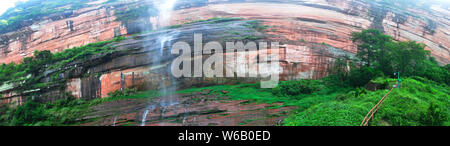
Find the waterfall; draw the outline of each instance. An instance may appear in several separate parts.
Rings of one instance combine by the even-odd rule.
[[[116,126],[117,119],[117,115],[114,117],[113,124],[112,126]]]
[[[173,97],[169,94],[176,90],[176,86],[173,77],[168,73],[168,77],[161,77],[161,83],[159,88],[161,93],[162,98],[159,104],[162,110],[161,113],[161,117],[163,117],[167,106],[171,106],[177,104],[173,101]],[[158,16],[157,29],[160,29],[170,25],[170,23],[172,16],[172,12],[176,4],[176,0],[158,0],[153,2],[154,7],[158,10],[159,14]],[[158,38],[160,46],[159,51],[152,53],[153,61],[153,66],[161,65],[163,58],[167,55],[164,55],[164,50],[167,49],[169,53],[172,45],[172,41],[178,34],[179,33],[176,31],[161,34]],[[145,126],[147,120],[147,116],[150,111],[156,108],[155,105],[150,105],[144,112],[142,116],[141,126]],[[168,79],[170,82],[170,86],[166,86],[166,82]],[[166,71],[170,74],[170,67],[168,67]],[[161,71],[161,75],[164,76],[164,71]]]
[[[145,110],[145,111],[142,118],[141,125],[141,126],[145,126],[147,118],[148,112],[149,114],[149,109]]]
[[[158,28],[170,25],[170,21],[172,16],[172,12],[175,6],[176,2],[176,0],[161,0],[159,1],[154,1],[154,4],[156,8],[157,8],[159,13],[158,20]]]
[[[141,126],[145,126],[146,124],[147,119],[149,112],[157,108],[156,107],[154,104],[149,104],[151,105],[147,107],[142,116],[141,125]]]

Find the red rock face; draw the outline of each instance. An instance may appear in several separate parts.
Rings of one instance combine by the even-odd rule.
[[[393,21],[396,15],[390,12],[383,21],[383,26],[386,34],[394,37],[395,40],[404,41],[413,40],[426,45],[426,49],[431,51],[432,56],[436,57],[438,61],[444,64],[449,64],[450,55],[449,50],[450,43],[449,41],[450,37],[449,36],[450,32],[448,27],[450,23],[447,19],[443,19],[438,16],[443,15],[445,16],[445,12],[449,15],[449,11],[443,10],[437,12],[437,14],[430,14],[425,12],[414,10],[410,10],[415,13],[421,15],[431,18],[436,18],[431,21],[436,21],[437,25],[433,33],[430,32],[426,29],[429,24],[424,20],[419,18],[408,16],[406,22],[402,23],[397,23]],[[438,15],[437,17],[433,15]]]
[[[264,25],[270,26],[265,30],[269,41],[282,43],[281,51],[283,72],[281,76],[283,80],[289,80],[303,78],[317,79],[326,76],[328,68],[337,56],[344,54],[354,54],[358,52],[356,46],[351,40],[350,34],[379,25],[387,34],[400,41],[413,40],[426,44],[434,57],[443,64],[450,64],[449,42],[450,24],[448,17],[449,11],[433,5],[430,10],[409,9],[404,11],[421,17],[386,11],[380,11],[382,18],[375,18],[370,4],[361,2],[361,0],[311,0],[303,4],[299,4],[285,1],[266,3],[248,3],[240,2],[230,3],[225,0],[209,0],[209,4],[205,6],[181,8],[173,12],[170,25],[181,24],[198,20],[203,20],[215,17],[239,17],[249,20],[262,20]],[[127,30],[120,22],[115,21],[114,8],[103,7],[100,3],[97,7],[90,7],[75,11],[73,17],[55,21],[46,20],[24,29],[19,32],[13,32],[1,35],[8,37],[9,41],[0,45],[1,54],[0,63],[19,62],[25,57],[30,57],[35,50],[50,50],[55,53],[66,49],[91,43],[110,39],[118,35],[127,35]],[[149,72],[154,66],[141,66],[125,69],[110,70],[96,78],[93,78],[93,82],[99,82],[99,88],[93,93],[106,98],[108,93],[125,88],[138,87],[143,89],[156,88],[162,82],[162,78],[168,76]],[[67,85],[67,89],[76,97],[83,97],[85,91],[83,85],[89,84],[88,79],[77,78],[70,81]],[[155,28],[157,18],[153,17],[148,19],[152,24]],[[142,5],[142,2],[130,2],[130,5]],[[198,81],[188,81],[185,86],[192,85]],[[199,83],[215,79],[200,79]],[[170,84],[170,81],[166,81],[161,84]]]
[[[0,105],[9,104],[12,106],[23,105],[21,104],[25,103],[25,99],[21,97],[23,96],[18,95],[14,92],[10,92],[3,94],[1,99],[0,100]]]
[[[66,92],[67,90],[69,92],[73,94],[71,95],[78,99],[82,97],[81,90],[81,79],[77,78],[69,80],[66,86]]]
[[[287,3],[227,3],[223,1],[211,1],[208,6],[183,9],[174,12],[171,25],[180,24],[197,20],[202,20],[214,17],[238,17],[263,20],[265,24],[271,26],[269,33],[280,36],[272,40],[285,41],[305,41],[311,43],[325,43],[337,48],[341,48],[356,54],[356,48],[350,39],[350,33],[369,28],[374,22],[369,13],[370,5],[356,0],[344,0],[312,1],[308,3],[322,6],[302,5]],[[81,9],[74,12],[75,17],[54,21],[46,20],[24,29],[20,32],[14,32],[2,35],[9,37],[8,43],[0,45],[1,53],[0,63],[19,62],[25,57],[30,57],[35,50],[50,50],[55,53],[65,49],[110,39],[117,35],[127,35],[126,29],[119,22],[115,21],[114,10],[99,6]],[[450,11],[433,5],[430,11],[415,9],[408,9],[407,12],[415,14],[423,18],[406,15],[401,17],[401,22],[397,18],[400,14],[388,12],[380,22],[386,33],[401,41],[414,40],[426,44],[428,48],[437,59],[444,64],[450,63],[449,42],[449,31],[448,26],[450,22],[446,18]],[[426,31],[428,25],[427,19],[436,24],[432,34]],[[150,21],[156,24],[157,18],[150,18]]]
[[[1,56],[0,63],[20,62],[23,58],[32,56],[35,50],[50,50],[54,53],[62,51],[66,49],[80,46],[95,42],[109,40],[117,35],[126,34],[126,29],[122,26],[120,22],[115,21],[114,11],[106,8],[96,7],[92,7],[75,11],[73,14],[77,16],[55,21],[47,20],[33,25],[18,32],[12,32],[1,36],[9,38],[8,43],[0,44]]]
[[[94,111],[81,119],[85,120],[92,119],[97,119],[91,122],[83,123],[84,126],[125,126],[123,125],[134,126],[142,125],[149,126],[237,126],[273,126],[278,124],[282,124],[283,119],[292,111],[296,109],[296,107],[269,108],[284,105],[281,103],[265,104],[249,103],[249,101],[231,101],[212,95],[193,93],[183,94],[172,95],[178,103],[168,106],[160,106],[159,103],[167,97],[163,97],[145,100],[124,100],[120,102],[110,102],[98,105],[90,109]],[[152,105],[148,112],[143,112],[148,108],[148,103]],[[144,113],[147,114],[143,120]]]
[[[450,63],[449,42],[449,26],[450,22],[446,18],[450,11],[434,6],[431,11],[423,11],[415,9],[408,9],[407,12],[414,13],[425,18],[420,18],[407,15],[396,14],[388,11],[386,15],[380,22],[374,22],[369,14],[369,4],[359,3],[350,0],[332,1],[315,1],[313,3],[341,10],[348,13],[339,12],[332,10],[302,5],[289,4],[259,3],[242,3],[220,4],[212,4],[204,7],[184,9],[174,12],[175,17],[171,24],[177,24],[216,17],[241,17],[247,19],[254,19],[263,20],[265,25],[270,25],[268,34],[273,34],[280,37],[270,38],[275,41],[280,41],[284,42],[293,41],[298,41],[312,43],[323,43],[328,44],[334,47],[343,49],[356,54],[356,45],[350,40],[352,32],[356,32],[369,28],[375,23],[381,23],[386,34],[393,36],[395,40],[404,41],[411,40],[426,44],[427,48],[438,61],[444,64]],[[435,23],[436,27],[433,29],[433,33],[428,32],[429,23]],[[353,12],[360,15],[353,15],[347,14]],[[427,18],[431,22],[426,22]],[[288,51],[293,48],[287,48]],[[300,56],[293,56],[298,58]]]
[[[351,40],[351,33],[359,31],[369,28],[371,24],[369,20],[356,16],[347,15],[330,10],[291,4],[245,3],[234,4],[216,4],[198,8],[185,9],[174,12],[174,18],[171,24],[177,24],[216,17],[239,17],[251,20],[262,20],[264,25],[270,26],[265,32],[273,37],[267,38],[271,41],[284,43],[283,50],[281,55],[284,63],[280,64],[283,67],[282,80],[306,78],[315,79],[321,78],[327,75],[327,68],[334,59],[335,54],[322,54],[316,49],[324,49],[329,45],[336,48],[340,48],[351,53],[357,53],[356,46]],[[313,44],[328,44],[326,45],[311,45]]]
[[[137,88],[146,88],[144,87],[148,84],[146,83],[152,83],[151,79],[155,79],[155,75],[150,74],[149,72],[150,68],[148,67],[139,67],[137,68],[129,69],[121,71],[117,71],[105,74],[104,74],[100,77],[102,89],[101,87],[101,96],[102,98],[107,97],[109,92],[110,93],[118,90],[136,87]],[[153,81],[156,82],[158,81]]]

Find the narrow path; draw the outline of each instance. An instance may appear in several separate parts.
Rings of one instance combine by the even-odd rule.
[[[369,111],[363,120],[360,126],[368,126],[369,122],[374,119],[374,116],[376,112],[377,112],[384,102],[385,100],[394,88],[391,88],[385,96],[384,94],[384,97]]]

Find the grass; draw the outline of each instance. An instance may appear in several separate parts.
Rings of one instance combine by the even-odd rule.
[[[77,100],[71,99],[67,99],[56,101],[57,102],[43,104],[35,102],[27,102],[24,106],[20,106],[16,109],[4,107],[0,107],[0,113],[3,113],[0,117],[0,125],[7,126],[53,126],[76,125],[80,125],[87,122],[98,120],[99,119],[92,119],[88,121],[83,121],[77,120],[85,115],[89,113],[91,107],[104,103],[108,102],[124,100],[129,99],[150,99],[155,98],[160,96],[162,94],[160,92],[153,90],[148,91],[140,92],[130,95],[122,95],[109,97],[100,99],[96,99],[88,101],[83,99]]]
[[[21,64],[9,63],[11,64],[2,64],[0,67],[0,82],[11,84],[16,84],[15,90],[20,93],[28,91],[33,91],[39,89],[43,89],[51,87],[56,89],[57,87],[64,88],[66,80],[60,76],[61,74],[69,72],[76,68],[71,63],[79,61],[83,61],[95,55],[101,54],[106,56],[118,52],[112,45],[112,43],[121,41],[127,39],[124,37],[117,37],[111,40],[88,44],[80,47],[76,47],[53,54],[49,51],[35,51],[34,56],[32,57],[27,57],[22,60]],[[49,77],[51,79],[46,82],[41,82],[45,77]]]
[[[232,40],[250,40],[254,41],[257,40],[265,38],[264,37],[252,35],[243,35],[245,36],[233,37]]]
[[[268,107],[268,109],[274,109],[289,106],[294,106],[298,109],[289,113],[289,117],[285,119],[284,125],[291,126],[359,126],[362,120],[367,113],[389,90],[368,91],[364,89],[357,88],[330,86],[323,86],[320,90],[307,94],[287,95],[277,94],[276,89],[261,89],[259,83],[248,84],[248,83],[234,85],[220,85],[205,87],[187,89],[178,91],[173,94],[200,92],[208,91],[209,94],[218,95],[218,99],[237,100],[248,100],[248,103],[265,103],[269,104],[280,103],[284,104]],[[439,84],[433,81],[418,77],[404,79],[402,89],[394,89],[388,97],[370,125],[381,126],[393,125],[394,126],[419,126],[450,125],[448,118],[450,113],[449,108],[450,88],[444,84]],[[39,105],[37,108],[30,109],[30,111],[41,111],[37,113],[44,115],[45,119],[21,125],[33,126],[68,125],[81,124],[76,119],[89,112],[89,107],[107,102],[131,99],[150,99],[158,97],[162,94],[154,90],[130,94],[118,94],[109,98],[97,99],[91,101],[77,100],[66,101],[64,100],[53,103]],[[16,117],[5,117],[5,115],[14,115],[15,110],[7,110],[1,108],[0,113],[4,113],[0,119],[0,125],[12,125],[4,122],[13,119],[21,119]],[[240,122],[244,125],[252,120]],[[318,83],[327,84],[319,80]],[[222,116],[227,116],[227,113],[223,113]],[[274,114],[273,117],[279,116],[279,114]],[[284,81],[279,84],[285,84]]]
[[[188,89],[177,92],[179,93],[200,92],[204,90],[211,90],[210,94],[214,94],[228,98],[228,100],[249,100],[249,103],[265,103],[269,104],[278,103],[283,103],[283,105],[270,108],[278,108],[288,106],[295,106],[299,108],[290,115],[285,121],[285,125],[290,126],[359,126],[367,113],[389,90],[380,90],[373,92],[358,88],[326,86],[319,91],[309,94],[301,94],[293,96],[280,95],[276,94],[270,89],[260,89],[258,83],[255,84],[225,85],[221,85],[199,88]],[[419,77],[409,78],[404,80],[402,89],[396,89],[390,94],[370,125],[381,126],[389,125],[402,126],[419,126],[442,125],[448,126],[450,123],[448,119],[450,113],[449,108],[450,89],[447,85],[438,83]],[[221,91],[228,91],[226,94]],[[434,108],[429,108],[433,104]]]
[[[412,126],[449,125],[448,115],[450,114],[448,109],[449,99],[449,87],[445,85],[433,83],[424,83],[411,78],[404,80],[402,89],[394,89],[393,91],[388,97],[380,109],[371,125],[382,126],[388,125],[403,126]],[[367,113],[389,90],[378,90],[380,91],[370,92],[357,96],[350,93],[345,94],[346,99],[340,101],[338,100],[329,100],[310,107],[305,110],[300,110],[286,119],[286,124],[289,126],[359,126],[362,120]],[[431,110],[438,111],[440,117],[430,117],[430,104],[437,104],[437,108]],[[436,121],[436,120],[440,122],[428,123],[431,121]]]
[[[260,88],[260,83],[255,83],[251,84],[227,85],[220,85],[207,87],[187,89],[179,91],[177,93],[185,93],[200,92],[204,90],[211,90],[210,94],[215,94],[224,97],[228,97],[229,100],[248,100],[255,103],[265,103],[269,104],[278,103],[285,103],[281,106],[276,107],[276,108],[288,106],[297,106],[301,109],[305,109],[315,104],[319,103],[323,101],[330,100],[340,93],[346,93],[350,89],[346,88],[339,90],[331,88],[325,88],[319,91],[312,94],[302,94],[294,96],[285,96],[275,95],[273,89],[266,89]],[[228,91],[228,93],[224,93],[221,91]]]
[[[255,121],[260,120],[262,119],[249,119],[247,120],[243,121],[239,124],[242,125],[240,126],[245,125],[249,123]]]

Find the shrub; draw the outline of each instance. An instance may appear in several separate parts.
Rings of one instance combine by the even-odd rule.
[[[53,54],[49,51],[34,51],[34,57],[28,57],[24,58],[21,64],[17,64],[13,63],[5,64],[0,65],[0,82],[4,82],[9,84],[18,83],[17,92],[21,92],[29,90],[33,90],[39,88],[48,87],[49,84],[58,84],[62,86],[65,84],[60,83],[66,81],[60,79],[59,75],[68,71],[66,70],[74,69],[74,66],[66,66],[75,61],[82,60],[90,57],[96,54],[107,54],[117,52],[120,50],[116,50],[109,44],[127,39],[124,37],[117,37],[111,40],[93,43],[83,46],[64,50],[64,51]],[[50,82],[43,83],[41,78],[52,76]],[[48,70],[53,70],[54,72],[50,74],[45,74],[45,71],[50,71]]]
[[[369,91],[364,88],[357,88],[354,90],[344,94],[340,94],[335,97],[336,100],[340,101],[344,101],[348,99],[355,98],[356,98],[363,95],[369,93],[367,92]]]
[[[108,96],[111,97],[126,96],[132,95],[136,93],[137,91],[137,90],[133,88],[134,89],[126,89],[122,91],[120,90],[115,91],[108,93]]]
[[[441,105],[435,103],[437,102],[433,101],[432,101],[428,109],[424,114],[422,117],[422,122],[424,125],[433,126],[443,126],[445,122],[447,122],[448,115],[447,114],[445,111],[446,108]]]
[[[12,120],[12,125],[19,126],[28,124],[32,123],[36,123],[40,121],[44,121],[47,119],[47,115],[44,112],[44,108],[42,105],[42,104],[32,101],[28,101],[22,106],[17,107],[16,112],[15,110],[14,116]]]
[[[1,106],[0,107],[0,126],[8,126],[8,121],[10,120],[11,116],[11,112],[12,110],[8,107],[9,106],[5,104]]]
[[[377,77],[383,76],[383,74],[381,71],[368,67],[362,67],[359,69],[355,69],[351,71],[349,78],[349,84],[354,87],[360,87],[366,85],[368,82]]]
[[[364,117],[364,115],[368,108],[363,106],[352,104],[348,104],[341,102],[334,101],[328,102],[318,104],[299,113],[291,116],[285,120],[286,126],[337,126],[335,125],[344,126],[358,126]]]
[[[302,94],[310,94],[317,91],[320,91],[322,87],[319,82],[320,81],[314,80],[301,80],[297,81],[288,81],[282,82],[277,86],[279,87],[274,88],[272,92],[276,95],[287,96],[294,96]]]
[[[402,89],[395,89],[392,91],[376,114],[374,120],[369,123],[369,125],[415,126],[449,126],[449,120],[448,100],[450,97],[448,91],[449,87],[446,85],[437,85],[432,81],[422,78],[423,81],[419,81],[409,78],[405,78]],[[351,125],[355,126],[359,125],[369,110],[386,94],[388,90],[379,90],[374,92],[366,91],[363,87],[349,92],[336,95],[333,100],[323,101],[306,109],[301,109],[295,114],[290,115],[285,121],[287,126],[328,126],[342,126]],[[301,102],[304,103],[303,99]]]

